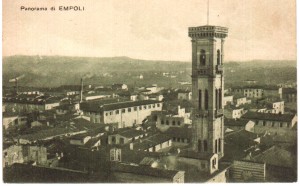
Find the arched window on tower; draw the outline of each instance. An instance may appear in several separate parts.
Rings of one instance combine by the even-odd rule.
[[[209,97],[208,94],[208,90],[205,90],[205,110],[208,110],[208,101]]]
[[[205,50],[201,50],[200,55],[200,66],[202,66],[206,65],[206,54]]]
[[[218,93],[219,91],[219,109],[222,109],[222,104],[223,106],[222,100],[223,102],[222,97],[222,89],[219,89]]]
[[[217,50],[217,65],[221,65],[221,61],[220,50]]]
[[[208,145],[207,140],[204,140],[204,151],[206,152],[208,149]]]
[[[198,108],[200,111],[202,108],[202,92],[203,91],[199,90],[199,95],[198,100],[199,102],[198,105],[199,103]]]

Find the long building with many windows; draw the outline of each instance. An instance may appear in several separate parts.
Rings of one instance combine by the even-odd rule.
[[[153,100],[144,100],[142,101],[127,101],[119,102],[115,101],[109,102],[100,102],[102,101],[94,102],[85,102],[80,104],[80,108],[83,112],[83,115],[90,117],[90,121],[93,123],[105,123],[103,124],[117,123],[119,128],[130,127],[136,124],[141,124],[144,119],[148,116],[150,116],[152,111],[162,111],[162,102]]]

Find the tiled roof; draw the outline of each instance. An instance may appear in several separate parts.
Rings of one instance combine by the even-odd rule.
[[[60,101],[61,100],[57,97],[46,96],[28,95],[22,95],[24,94],[16,96],[10,97],[11,96],[5,97],[3,97],[3,102],[18,103],[29,104],[44,105],[44,104],[59,103]]]
[[[75,132],[79,131],[77,129],[65,128],[55,127],[57,128],[48,129],[39,131],[35,133],[31,134],[23,135],[17,138],[22,139],[24,139],[32,141],[37,140],[41,140],[50,137],[62,135]]]
[[[131,138],[139,136],[145,134],[145,132],[141,130],[132,129],[132,128],[130,129],[121,129],[114,132],[114,134],[117,134],[127,138]]]
[[[117,163],[112,165],[112,171],[118,172],[131,173],[141,175],[151,176],[156,177],[160,177],[172,179],[179,171],[174,170],[170,170],[153,168],[146,166],[139,166],[126,164],[118,163]]]
[[[297,89],[293,88],[283,88],[282,91],[283,95],[284,94],[297,93]]]
[[[246,120],[236,119],[232,119],[226,118],[224,120],[224,125],[227,126],[244,126],[249,122]]]
[[[190,127],[184,126],[186,127],[171,127],[164,133],[167,135],[171,137],[175,137],[189,139],[192,137],[192,133],[193,129]]]
[[[194,159],[204,160],[208,160],[214,155],[212,154],[204,154],[196,152],[192,150],[184,150],[180,152],[179,155],[181,157],[189,158]]]
[[[296,166],[296,156],[294,155],[290,152],[286,150],[279,147],[273,146],[272,147],[258,155],[254,157],[253,156],[253,160],[259,162],[263,162],[267,164],[272,165],[283,167],[292,167]]]
[[[266,113],[252,112],[248,112],[242,116],[243,119],[247,119],[252,120],[250,119],[257,120],[261,120],[276,121],[291,122],[291,121],[295,116],[296,115],[284,114],[278,114]]]
[[[163,134],[157,133],[149,137],[142,139],[140,140],[142,141],[139,141],[133,144],[134,145],[134,149],[139,150],[144,150],[157,145],[165,142],[171,139],[172,138],[168,136]]]

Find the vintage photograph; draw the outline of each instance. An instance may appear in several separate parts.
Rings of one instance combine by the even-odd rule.
[[[297,182],[297,87],[296,0],[109,0],[3,0],[2,8],[2,182],[9,183],[238,183]]]

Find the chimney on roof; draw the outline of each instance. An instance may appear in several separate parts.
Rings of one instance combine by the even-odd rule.
[[[80,97],[80,104],[82,102],[83,96],[83,78],[81,78],[81,84]]]

